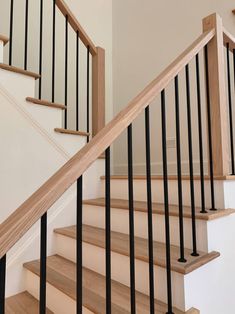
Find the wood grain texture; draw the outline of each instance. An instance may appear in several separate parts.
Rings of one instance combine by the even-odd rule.
[[[229,43],[229,48],[232,53],[234,48],[235,50],[235,37],[228,31],[226,30],[228,29],[223,28],[223,35],[224,45],[226,46],[227,43]]]
[[[37,300],[27,292],[24,292],[17,295],[10,297],[6,299],[6,314],[38,314],[39,312],[39,304],[38,300]],[[48,314],[52,314],[54,313],[47,309],[46,312]]]
[[[165,70],[154,80],[136,97],[110,122],[85,146],[76,154],[62,167],[44,184],[29,198],[8,217],[0,226],[0,257],[3,257],[8,251],[30,228],[33,224],[37,222],[40,218],[63,194],[89,167],[115,140],[139,115],[169,83],[214,36],[216,31],[212,30],[204,33],[187,49]]]
[[[214,28],[216,33],[212,40],[208,44],[208,62],[210,98],[211,124],[212,140],[213,162],[214,175],[229,175],[229,148],[228,125],[227,118],[228,116],[226,102],[227,101],[226,94],[225,75],[223,33],[223,26],[221,17],[217,14],[212,14],[203,20],[203,31],[208,31]]]
[[[179,253],[179,247],[171,245],[171,262],[172,270],[178,273],[185,275],[195,270],[208,263],[221,255],[217,252],[206,253],[199,252],[200,256],[196,257],[191,256],[192,251],[189,249],[185,249],[185,257],[188,261],[185,263],[178,263]],[[105,248],[105,230],[100,228],[92,227],[94,226],[83,225],[83,242],[102,248]],[[111,247],[112,251],[122,255],[129,256],[129,235],[116,232],[111,232]],[[135,258],[148,263],[148,240],[143,238],[135,237]],[[154,251],[154,264],[160,267],[166,268],[166,259],[165,244],[160,242],[154,241],[153,245]],[[71,226],[66,228],[55,229],[55,232],[62,235],[70,237],[74,239],[76,238],[76,226]]]
[[[34,104],[45,106],[53,108],[65,110],[66,108],[67,107],[61,104],[55,103],[53,103],[48,101],[35,98],[29,97],[27,97],[26,100],[27,101]]]
[[[56,4],[59,9],[61,12],[65,17],[68,16],[68,22],[75,32],[79,31],[79,37],[85,46],[90,48],[90,51],[93,56],[97,54],[97,50],[96,47],[93,42],[87,34],[83,28],[80,24],[77,19],[68,6],[65,2],[64,0],[56,0]]]
[[[93,138],[105,125],[105,52],[103,48],[97,47],[97,52],[96,56],[93,57],[92,62],[92,132]]]
[[[75,282],[76,272],[76,264],[57,255],[55,255],[47,258],[47,275],[48,273],[47,281],[56,288],[74,300],[76,300],[76,286]],[[105,314],[105,286],[106,288],[105,278],[101,275],[85,268],[83,268],[83,306],[98,314]],[[112,313],[119,314],[130,314],[130,292],[129,288],[115,281],[112,281]],[[136,305],[138,314],[149,314],[149,298],[141,293],[136,292]],[[39,261],[34,261],[25,264],[24,267],[38,276],[40,275],[40,265]],[[155,300],[156,309],[155,314],[165,314],[166,310],[166,304]],[[199,313],[196,309],[192,309],[187,312],[187,314],[197,314]],[[174,314],[183,314],[183,312],[176,309],[174,309]]]
[[[36,73],[29,71],[27,71],[17,67],[8,65],[3,63],[0,63],[0,69],[1,69],[13,72],[24,75],[32,77],[36,79],[40,78],[40,75]]]
[[[200,213],[201,209],[196,207],[196,219],[209,221],[224,217],[235,213],[235,209],[224,209],[213,211],[208,210],[206,214]],[[128,200],[118,199],[111,199],[111,208],[121,209],[125,210],[129,210],[129,204]],[[105,207],[105,198],[96,198],[98,199],[87,200],[82,203],[86,205]],[[147,213],[147,202],[141,201],[134,201],[134,210],[137,211]],[[165,215],[165,209],[164,204],[152,203],[152,210],[154,214]],[[179,209],[177,205],[169,205],[169,212],[170,216],[179,217]],[[191,218],[191,207],[187,206],[183,206],[183,216],[186,218]]]
[[[9,38],[5,36],[0,34],[0,41],[2,41],[5,46],[9,41]]]
[[[235,180],[235,176],[231,175],[227,175],[229,176],[214,176],[214,179],[220,181],[233,181]],[[111,178],[113,180],[127,180],[129,176],[125,175],[112,175]],[[146,175],[134,175],[133,178],[135,180],[146,180]],[[163,180],[163,176],[161,175],[152,175],[151,178],[151,180]],[[177,175],[168,175],[168,180],[173,181],[178,179]],[[190,180],[190,176],[188,175],[182,175],[182,180],[186,180],[186,181]],[[200,176],[196,175],[192,178],[194,178],[194,182],[195,181],[201,180]],[[205,175],[203,179],[207,181],[211,179],[210,178],[208,175]],[[101,180],[105,180],[105,176],[100,176]]]
[[[67,129],[59,128],[55,128],[55,130],[54,128],[55,132],[66,134],[74,135],[85,136],[86,136],[86,137],[90,135],[91,134],[86,132],[80,131],[76,131]]]

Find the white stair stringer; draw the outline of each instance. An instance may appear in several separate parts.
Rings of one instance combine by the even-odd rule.
[[[85,137],[65,135],[58,135],[66,145],[63,145],[52,136],[55,125],[51,125],[52,133],[50,134],[40,120],[33,117],[25,107],[30,105],[26,104],[25,97],[29,95],[33,96],[35,81],[30,78],[20,74],[16,74],[12,72],[2,71],[0,75],[0,97],[3,111],[2,116],[1,131],[2,157],[1,170],[2,184],[1,203],[2,209],[0,216],[0,223],[4,220],[34,192],[38,188],[63,165],[70,159],[73,154],[86,144]],[[10,251],[8,255],[8,276],[6,292],[7,297],[24,291],[24,284],[22,268],[22,264],[29,260],[39,258],[39,221]],[[54,205],[53,209],[48,211],[48,234],[52,234],[53,229],[59,225],[64,226],[75,223],[76,205],[76,190],[72,187],[65,196]],[[99,176],[103,174],[104,170],[104,161],[99,159],[90,167],[84,175],[84,186],[91,187],[85,189],[84,198],[96,197],[101,196]],[[59,121],[57,109],[52,112],[50,108],[42,108],[39,110],[45,111],[45,116],[49,111],[54,118],[48,119],[48,124],[55,120]],[[14,84],[20,84],[21,80],[23,85],[21,97],[19,88],[14,96]],[[53,238],[48,239],[49,252],[53,253],[52,244]],[[12,78],[12,91],[10,88],[10,82]],[[14,198],[12,198],[12,190],[14,190]],[[5,83],[9,85],[7,90]],[[22,178],[24,178],[24,184],[22,184]],[[6,158],[3,156],[7,153]],[[37,108],[35,104],[35,112]]]

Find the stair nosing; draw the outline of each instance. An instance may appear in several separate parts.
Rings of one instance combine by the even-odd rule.
[[[229,209],[218,209],[217,211],[213,211],[207,210],[208,212],[204,214],[205,213],[200,213],[200,209],[201,208],[197,207],[195,208],[196,212],[196,219],[198,220],[209,221],[217,219],[223,217],[228,216],[235,213],[235,209],[227,208]],[[120,204],[120,202],[128,202],[126,201],[128,200],[112,198],[111,201],[111,208],[125,210],[129,210],[129,205]],[[82,204],[87,205],[99,207],[104,207],[105,205],[104,198],[98,198],[96,199],[84,200]],[[147,213],[147,201],[134,201],[134,211],[140,212]],[[164,210],[158,208],[165,205],[161,203],[152,202],[153,206],[152,210],[153,214],[160,215],[164,215]],[[188,210],[192,207],[188,206],[183,206],[183,217],[191,219],[192,218],[192,214],[191,210]],[[169,215],[174,217],[178,217],[179,215],[178,211],[172,211],[171,208],[176,207],[178,206],[176,205],[169,205],[170,211],[169,210]],[[140,205],[136,205],[139,203],[143,203],[142,208]],[[116,206],[115,202],[119,202]],[[187,211],[186,213],[186,209],[188,209]]]
[[[82,136],[86,136],[84,137],[90,136],[90,133],[82,131],[76,131],[68,129],[60,128],[55,128],[54,131],[58,133],[65,134],[73,135],[77,136],[75,135]]]
[[[214,180],[217,181],[235,181],[235,175],[226,175],[222,176],[214,176]],[[127,180],[129,176],[125,175],[111,175],[111,180]],[[133,180],[139,181],[144,180],[146,180],[146,175],[134,175],[133,178]],[[161,175],[151,175],[151,180],[157,181],[162,180],[163,180],[163,176]],[[174,181],[178,179],[177,175],[168,175],[168,180],[170,181]],[[182,175],[182,181],[188,181],[190,180],[190,176],[188,175]],[[200,175],[195,175],[194,177],[194,181],[198,181],[202,179],[201,178]],[[205,178],[203,179],[207,181],[210,180],[210,176],[206,175],[203,177]],[[105,180],[105,176],[103,175],[99,177],[101,180]]]
[[[4,45],[4,46],[9,42],[9,38],[8,37],[4,35],[0,35],[0,41],[2,41]]]
[[[18,67],[12,66],[2,63],[0,63],[0,69],[1,69],[12,72],[20,74],[34,78],[35,80],[40,78],[40,75],[36,73],[30,71],[24,70]]]
[[[26,100],[28,102],[35,104],[49,107],[57,109],[66,110],[67,108],[67,107],[63,105],[58,103],[54,103],[49,101],[39,99],[31,97],[27,97]]]

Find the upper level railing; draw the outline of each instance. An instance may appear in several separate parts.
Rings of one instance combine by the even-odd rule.
[[[8,60],[4,59],[11,65],[19,66],[26,70],[36,72],[40,75],[37,88],[39,100],[43,99],[53,103],[58,102],[66,106],[64,113],[64,129],[72,128],[78,131],[86,131],[89,135],[91,132],[91,120],[92,122],[92,134],[95,135],[105,125],[105,54],[104,49],[96,46],[76,18],[67,5],[64,0],[39,0],[32,2],[28,0],[23,1],[25,7],[18,7],[19,3],[12,0],[5,1],[4,7],[9,1],[9,45],[4,49],[8,49]],[[79,44],[83,42],[84,48]]]
[[[153,238],[151,170],[150,104],[160,95],[160,116],[155,116],[156,120],[161,126],[161,144],[162,162],[165,226],[167,289],[167,313],[173,313],[173,305],[171,281],[171,264],[172,260],[171,249],[169,200],[168,185],[168,159],[166,143],[167,135],[167,113],[166,108],[174,109],[174,116],[176,139],[177,178],[178,194],[179,240],[180,248],[178,259],[180,263],[186,263],[184,231],[184,206],[182,188],[181,132],[182,128],[188,136],[188,147],[190,178],[190,217],[192,225],[192,256],[196,259],[199,254],[197,246],[196,215],[194,179],[194,161],[192,137],[192,89],[196,89],[196,100],[198,143],[197,151],[199,156],[200,172],[199,178],[201,195],[201,207],[200,212],[203,216],[210,210],[217,210],[214,187],[214,178],[225,178],[230,172],[230,163],[228,151],[229,143],[228,132],[229,128],[226,110],[226,88],[224,60],[224,36],[234,43],[233,39],[224,31],[221,18],[215,14],[203,19],[203,34],[136,97],[82,149],[60,169],[10,216],[0,227],[0,280],[3,290],[0,289],[0,313],[4,313],[4,297],[6,254],[15,243],[42,217],[41,232],[41,258],[40,305],[42,312],[45,311],[46,289],[46,213],[51,207],[73,183],[77,182],[77,312],[82,314],[82,179],[85,172],[94,161],[105,151],[106,156],[105,163],[105,192],[106,266],[106,312],[111,314],[111,254],[110,235],[111,229],[110,214],[110,147],[123,132],[127,132],[128,180],[130,263],[131,313],[135,313],[135,261],[134,216],[133,170],[133,142],[132,125],[135,119],[144,111],[145,115],[146,181],[148,226],[148,235],[150,306],[150,314],[155,312],[154,293]],[[205,181],[203,141],[206,134],[208,139],[207,143],[209,168],[208,177],[210,184],[210,206],[205,206]],[[187,111],[187,124],[182,126],[181,113],[181,101],[180,76],[184,73]],[[174,87],[174,97],[175,107],[167,103],[168,97],[166,91],[171,82]],[[207,117],[207,134],[202,130],[202,105],[205,101]],[[205,79],[202,84],[200,58],[204,51]],[[191,79],[195,69],[196,78],[195,83]],[[206,98],[202,98],[202,91],[205,91]]]

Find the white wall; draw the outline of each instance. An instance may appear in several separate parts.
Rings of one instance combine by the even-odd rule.
[[[171,62],[201,34],[202,28],[202,18],[212,13],[217,12],[222,16],[225,26],[230,32],[235,33],[235,17],[231,12],[234,7],[234,1],[230,0],[226,1],[203,0],[195,1],[180,0],[176,1],[162,0],[158,1],[152,0],[145,2],[141,0],[113,1],[113,38],[114,108],[114,113],[118,112]],[[151,106],[152,140],[152,158],[154,171],[158,173],[161,162],[161,132],[159,99]],[[145,150],[143,116],[134,123],[134,132],[135,172],[144,172]],[[115,171],[120,173],[126,171],[126,142],[124,136],[116,142],[114,157]],[[168,99],[168,138],[175,137],[174,110],[173,86],[171,85],[167,95]],[[198,139],[196,127],[197,123],[196,98],[195,88],[192,92],[192,122],[194,126],[193,138],[194,142],[194,152],[198,151]],[[182,155],[184,171],[188,171],[187,162],[187,146],[186,129],[181,127],[182,141]],[[186,125],[185,91],[184,92],[181,85],[181,110],[182,124]],[[175,149],[168,149],[168,154],[171,170],[175,170]],[[194,62],[190,66],[193,77],[192,87],[195,86]],[[205,162],[207,152],[206,141],[204,141]],[[198,154],[195,153],[196,167],[198,166]],[[184,84],[184,76],[180,77],[180,85]],[[204,114],[203,127],[206,130]],[[203,103],[203,112],[205,112],[204,102]],[[201,98],[204,100],[204,93]]]
[[[107,106],[106,117],[108,121],[112,115],[112,12],[112,1],[96,0],[66,0],[66,2],[72,10],[78,20],[96,45],[103,47],[106,51],[106,104]],[[43,98],[51,100],[51,74],[52,68],[51,64],[52,54],[52,0],[44,0],[44,12],[43,53],[43,81],[42,79]],[[56,12],[56,77],[55,102],[64,103],[64,68],[65,50],[64,45],[65,39],[65,19],[58,9]],[[40,0],[35,1],[29,1],[29,15],[28,54],[29,58],[28,65],[29,69],[38,72],[39,32],[39,11]],[[24,50],[24,28],[25,6],[25,0],[19,0],[14,2],[14,11],[13,48],[13,64],[22,67],[24,58],[23,54]],[[69,27],[69,49],[68,106],[69,110],[68,114],[69,122],[69,127],[75,128],[75,102],[76,54],[76,39],[75,32]],[[80,102],[80,130],[86,131],[86,49],[80,41],[80,90],[79,94]],[[6,0],[1,4],[0,21],[0,33],[4,34],[8,36],[9,28],[10,0]],[[6,46],[5,53],[5,62],[8,62],[8,49]]]

